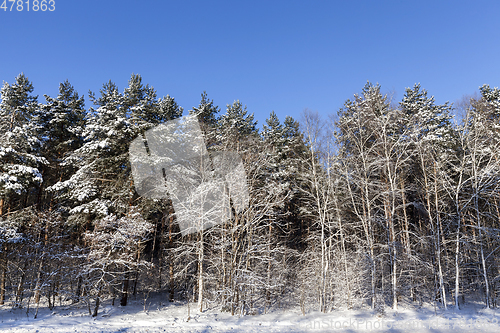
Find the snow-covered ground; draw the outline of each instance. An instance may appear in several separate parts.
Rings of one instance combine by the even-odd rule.
[[[335,311],[324,314],[312,311],[303,316],[298,308],[251,316],[232,316],[227,313],[222,313],[217,309],[210,309],[200,314],[190,306],[190,317],[188,321],[188,308],[187,304],[173,303],[147,302],[149,308],[145,311],[141,300],[133,300],[127,307],[113,306],[105,301],[96,318],[89,317],[87,308],[80,306],[60,306],[51,311],[46,308],[39,309],[38,318],[34,319],[34,309],[30,309],[28,315],[26,309],[14,309],[5,305],[0,308],[0,332],[152,332],[333,332],[337,331],[348,332],[454,332],[500,332],[500,310],[487,310],[473,304],[458,312],[451,310],[436,310],[431,306],[413,309],[386,310],[384,315],[377,314],[368,309],[364,310]]]

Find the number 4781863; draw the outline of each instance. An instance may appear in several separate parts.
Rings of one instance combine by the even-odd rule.
[[[12,11],[14,10],[19,11],[44,11],[42,12],[49,11],[55,11],[55,0],[34,0],[30,1],[30,0],[25,1],[21,0],[3,0],[2,5],[1,3],[0,9]]]

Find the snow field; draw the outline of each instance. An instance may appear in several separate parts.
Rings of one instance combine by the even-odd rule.
[[[175,332],[343,332],[406,332],[410,333],[437,332],[476,332],[493,333],[500,332],[500,311],[496,309],[483,309],[478,305],[472,304],[460,311],[435,309],[430,305],[417,309],[386,310],[384,315],[377,314],[370,309],[352,310],[338,310],[328,313],[312,311],[303,316],[299,308],[295,308],[252,316],[232,316],[228,313],[220,313],[216,307],[200,313],[191,305],[176,303],[147,302],[146,312],[142,301],[133,299],[127,307],[113,306],[106,301],[96,318],[90,317],[87,308],[82,305],[76,306],[58,306],[52,311],[47,308],[40,308],[37,320],[33,318],[35,309],[30,309],[28,317],[26,309],[13,309],[6,305],[0,308],[0,332],[48,332],[52,333],[61,332],[95,333],[100,332]],[[188,321],[188,310],[190,314]]]

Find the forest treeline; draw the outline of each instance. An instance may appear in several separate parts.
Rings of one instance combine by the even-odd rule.
[[[112,81],[105,83],[98,94],[89,93],[90,108],[68,81],[61,83],[57,97],[44,96],[45,102],[33,95],[33,85],[23,73],[1,88],[0,126],[0,305],[16,307],[86,303],[91,315],[97,315],[101,301],[110,299],[125,306],[131,294],[146,298],[151,293],[161,294],[165,301],[195,301],[200,312],[210,305],[235,314],[253,314],[279,307],[300,306],[304,313],[312,308],[324,312],[336,309],[369,306],[378,311],[404,304],[431,303],[441,307],[460,307],[468,301],[480,299],[486,307],[495,307],[500,289],[500,190],[500,89],[483,85],[479,94],[462,105],[463,119],[454,123],[452,104],[438,105],[419,84],[407,89],[398,104],[382,94],[380,86],[368,83],[331,118],[321,118],[317,113],[305,111],[300,123],[289,116],[282,121],[272,112],[259,132],[256,120],[239,101],[227,105],[225,113],[203,92],[199,105],[188,112],[198,117],[208,152],[236,151],[243,160],[249,188],[249,206],[221,225],[183,236],[180,232],[170,199],[144,199],[136,193],[129,160],[129,144],[138,136],[161,123],[181,117],[184,111],[170,95],[159,98],[153,87],[144,84],[140,75],[133,75],[122,93]]]

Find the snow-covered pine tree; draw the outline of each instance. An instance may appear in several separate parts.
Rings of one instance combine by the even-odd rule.
[[[217,121],[219,116],[220,108],[214,104],[213,100],[209,99],[205,90],[201,95],[201,99],[198,106],[191,109],[193,110],[189,110],[189,115],[196,115],[197,117],[200,128],[203,134],[205,143],[208,150],[210,152],[214,151],[217,140]]]
[[[38,209],[47,208],[51,210],[55,207],[59,208],[59,193],[51,191],[51,186],[58,182],[67,180],[76,170],[71,166],[63,163],[64,159],[69,156],[72,152],[81,147],[83,140],[81,134],[83,130],[85,114],[84,103],[84,98],[77,93],[72,85],[67,81],[60,83],[58,96],[55,98],[45,95],[46,103],[41,104],[36,119],[39,125],[40,136],[42,139],[42,155],[47,159],[48,164],[42,167],[42,174],[44,177],[44,183],[40,187],[37,202]],[[42,191],[44,187],[46,191]]]
[[[37,126],[31,121],[34,113],[37,108],[37,97],[32,95],[33,85],[23,73],[16,77],[14,84],[4,83],[0,93],[2,101],[0,105],[0,217],[12,210],[26,207],[29,203],[28,198],[35,188],[43,181],[39,167],[48,162],[39,155],[40,149],[40,139],[37,132]]]
[[[202,130],[204,130],[205,126],[214,127],[217,123],[218,113],[220,112],[220,108],[214,104],[213,100],[208,99],[208,96],[205,90],[201,95],[201,99],[198,106],[189,111],[189,114],[196,114]]]
[[[100,96],[96,98],[94,94],[90,92],[90,99],[97,108],[91,108],[87,114],[85,127],[82,133],[85,143],[64,159],[64,164],[74,166],[77,170],[68,180],[64,180],[55,184],[52,189],[56,191],[61,191],[63,197],[72,203],[69,219],[70,223],[91,228],[92,221],[102,219],[109,215],[114,215],[119,219],[126,215],[130,214],[130,207],[140,205],[143,199],[138,197],[135,191],[130,167],[128,150],[131,141],[148,129],[162,122],[179,116],[183,112],[173,98],[168,97],[161,99],[156,99],[156,93],[153,88],[143,85],[141,77],[133,74],[123,94],[119,92],[117,86],[111,82],[106,83],[100,91]],[[126,305],[130,274],[123,272],[122,304]]]
[[[239,269],[243,266],[241,254],[248,244],[244,238],[245,223],[248,221],[245,217],[244,212],[233,215],[232,220],[222,226],[220,233],[220,238],[224,241],[220,245],[220,261],[224,267],[224,271],[221,277],[224,282],[223,289],[223,306],[230,309],[233,314],[237,311],[240,301],[238,289],[243,281],[238,281],[237,277],[243,272]],[[251,158],[250,151],[253,145],[259,140],[255,119],[253,114],[248,114],[247,110],[238,99],[231,104],[227,104],[226,109],[226,113],[220,116],[217,121],[215,138],[217,143],[212,149],[218,151],[230,151],[237,152],[242,159],[244,164],[246,165],[247,158]],[[235,241],[240,243],[240,245],[235,245]]]
[[[421,249],[418,253],[419,258],[406,257],[410,263],[423,262],[428,264],[414,269],[420,272],[409,277],[409,284],[428,284],[432,281],[439,281],[436,289],[440,296],[441,302],[446,309],[445,273],[444,268],[447,264],[443,260],[443,256],[446,252],[444,240],[450,236],[442,234],[443,230],[450,230],[447,226],[450,222],[442,212],[446,210],[446,205],[442,203],[446,198],[445,180],[440,176],[447,172],[447,161],[451,159],[450,151],[455,142],[454,130],[451,124],[450,106],[446,103],[441,105],[436,105],[433,96],[429,97],[426,90],[421,88],[419,84],[415,84],[413,88],[407,88],[400,107],[405,119],[405,126],[407,134],[404,139],[408,146],[405,152],[409,157],[406,176],[403,180],[403,196],[412,204],[404,213],[408,212],[404,226],[404,237],[406,244],[406,253],[412,253],[409,234],[418,235],[422,245],[426,243],[426,250]],[[411,295],[414,299],[415,288],[411,286]],[[420,221],[424,215],[425,222],[423,229]],[[426,267],[433,267],[433,272],[426,272]]]
[[[267,125],[263,125],[263,133],[264,141],[271,144],[276,154],[276,176],[288,189],[287,200],[285,206],[286,218],[289,223],[287,225],[292,228],[290,231],[289,245],[297,249],[303,248],[308,221],[307,217],[300,215],[300,209],[303,193],[299,190],[304,185],[300,176],[308,167],[306,161],[308,157],[308,152],[305,144],[303,135],[300,130],[298,121],[294,120],[291,116],[286,116],[282,125],[273,112],[268,120],[266,120]]]
[[[51,189],[55,191],[61,191],[63,197],[71,202],[70,220],[82,225],[96,218],[101,218],[112,212],[125,213],[127,204],[123,200],[127,200],[129,193],[125,193],[125,198],[121,197],[123,188],[118,189],[119,193],[116,192],[118,184],[123,184],[127,175],[126,169],[127,159],[127,143],[131,141],[135,134],[128,118],[123,95],[119,93],[115,84],[110,81],[104,85],[100,92],[101,96],[97,98],[91,93],[90,98],[98,108],[90,108],[87,114],[85,126],[83,130],[84,144],[64,159],[64,164],[77,169],[70,179],[58,182]],[[111,200],[118,194],[117,203]]]
[[[255,158],[262,158],[252,183],[252,201],[256,203],[251,206],[257,208],[261,202],[266,204],[267,209],[252,209],[253,214],[257,216],[265,212],[266,216],[256,229],[260,231],[255,234],[256,239],[252,242],[262,244],[266,249],[260,254],[261,259],[253,261],[259,264],[258,269],[265,278],[265,311],[270,308],[273,302],[284,289],[292,289],[296,287],[297,267],[291,267],[290,263],[297,262],[297,249],[300,245],[300,239],[297,244],[290,240],[295,231],[294,220],[291,204],[297,192],[292,190],[294,186],[291,173],[293,168],[290,163],[293,159],[288,155],[292,148],[292,142],[295,138],[290,127],[284,127],[273,110],[263,126],[261,148]],[[287,117],[287,126],[293,125],[290,117]],[[276,270],[280,270],[280,274],[276,274]]]
[[[64,163],[73,165],[78,171],[68,180],[60,182],[53,186],[54,190],[64,189],[66,197],[74,203],[70,212],[73,218],[83,222],[88,218],[103,217],[109,213],[124,214],[128,211],[128,207],[135,194],[130,169],[128,150],[130,142],[138,135],[160,123],[180,116],[182,111],[173,98],[168,96],[162,99],[156,99],[156,92],[150,86],[143,86],[141,77],[137,75],[132,75],[129,85],[125,90],[124,94],[119,93],[117,86],[111,82],[106,83],[100,91],[100,97],[96,98],[94,94],[90,92],[90,98],[97,108],[91,108],[87,114],[85,127],[82,133],[84,140],[83,146],[75,151],[65,159]]]
[[[34,210],[25,208],[32,205],[35,201],[37,188],[43,181],[40,167],[48,162],[40,155],[41,144],[38,124],[33,120],[38,107],[37,97],[32,95],[33,85],[24,74],[19,74],[12,85],[5,82],[1,90],[0,117],[0,218],[5,218],[3,224],[11,226],[10,230],[20,230],[29,223]],[[21,237],[14,246],[11,237],[2,242],[2,258],[3,264],[0,282],[0,299],[5,299],[6,280],[17,281],[17,285],[15,289],[16,301],[20,301],[25,287],[24,283],[26,276],[25,272],[16,270],[8,278],[6,273],[7,269],[8,253],[18,253],[22,255],[12,257],[20,267],[27,267],[29,254],[22,251],[26,249]],[[9,227],[3,231],[10,234]]]
[[[128,109],[127,113],[137,135],[142,136],[144,132],[164,122],[176,119],[182,116],[183,112],[183,108],[179,106],[175,99],[168,95],[161,98],[157,98],[157,94],[153,87],[142,84],[142,77],[137,74],[132,74],[128,87],[125,89],[124,96],[126,100],[125,104]],[[157,263],[158,273],[154,275],[157,279],[158,283],[161,284],[164,261],[163,255],[164,249],[164,238],[168,238],[167,246],[172,246],[173,211],[172,202],[168,199],[163,199],[153,200],[145,198],[137,198],[131,194],[135,203],[145,211],[144,217],[154,222],[155,228],[151,261]],[[172,300],[174,295],[173,272],[173,257],[166,260],[169,266],[169,279],[171,290],[170,296]],[[130,193],[134,193],[134,186],[131,178],[128,183]],[[135,279],[134,284],[137,284],[138,274],[138,270],[135,274]],[[168,230],[169,232],[168,237],[163,233]],[[168,221],[167,229],[165,229],[165,223]],[[126,292],[122,294],[126,297]]]
[[[359,225],[360,233],[359,237],[361,250],[366,253],[370,284],[369,295],[372,309],[378,307],[378,296],[380,292],[377,287],[379,283],[378,260],[379,255],[377,251],[379,242],[377,223],[377,199],[379,190],[380,172],[376,150],[377,135],[376,130],[376,117],[384,113],[388,106],[381,97],[379,85],[374,85],[368,82],[364,87],[361,95],[355,95],[353,100],[347,100],[338,113],[338,120],[335,124],[338,130],[336,139],[339,151],[339,156],[342,161],[342,169],[347,189],[346,193],[350,202],[345,213],[351,217],[353,225]]]
[[[248,114],[246,106],[243,106],[241,102],[238,100],[231,105],[227,104],[226,113],[221,116],[218,120],[217,129],[217,140],[220,144],[219,145],[225,150],[231,150],[240,151],[244,142],[250,142],[257,139],[258,130],[256,126],[258,122],[254,120],[254,114]]]
[[[280,149],[284,143],[283,127],[274,111],[272,111],[268,119],[267,118],[263,127],[261,134],[265,142],[266,142],[276,149]]]
[[[404,219],[400,219],[401,195],[400,183],[403,179],[409,157],[406,153],[409,143],[404,140],[408,132],[403,123],[402,112],[396,108],[392,108],[386,96],[382,96],[379,92],[375,92],[370,98],[376,99],[381,106],[382,112],[379,113],[375,121],[376,126],[375,131],[377,138],[375,151],[378,156],[378,163],[380,183],[380,206],[379,210],[383,212],[383,218],[380,218],[381,223],[385,229],[387,247],[388,251],[387,255],[389,263],[390,280],[392,304],[393,310],[397,309],[401,289],[399,280],[401,267],[405,265],[401,257],[401,232]]]
[[[41,173],[45,182],[39,184],[36,197],[37,217],[33,224],[39,225],[37,230],[32,229],[35,234],[26,235],[35,239],[42,237],[43,241],[35,241],[38,245],[38,249],[34,251],[37,255],[33,259],[36,264],[35,302],[38,306],[42,289],[46,290],[48,296],[53,292],[61,277],[59,274],[61,261],[65,257],[63,250],[67,250],[67,246],[62,244],[62,234],[55,235],[57,228],[61,223],[63,216],[67,216],[67,211],[60,201],[57,192],[52,192],[50,187],[56,183],[68,179],[75,170],[69,166],[62,163],[64,158],[82,145],[81,133],[85,114],[83,97],[80,97],[68,81],[60,84],[58,97],[54,98],[45,95],[46,103],[38,106],[33,118],[33,123],[37,125],[38,136],[41,140],[40,154],[49,162],[41,167]],[[42,286],[49,286],[43,289]]]
[[[300,175],[307,170],[308,166],[304,161],[307,160],[308,153],[300,127],[299,122],[294,119],[290,116],[286,116],[282,128],[282,134],[284,139],[280,154],[280,163],[284,173],[284,177],[283,181],[287,182],[289,194],[285,205],[287,224],[291,229],[288,238],[289,246],[299,250],[303,250],[306,244],[307,230],[311,222],[307,217],[300,213],[300,208],[304,200],[303,193],[300,189],[305,185]]]
[[[142,134],[147,130],[161,123],[181,117],[184,109],[178,105],[174,98],[168,95],[162,98],[158,99],[155,89],[147,84],[145,86],[142,82],[142,77],[138,74],[132,74],[128,87],[126,87],[123,94],[124,102],[124,106],[126,109],[126,114],[130,119],[133,125],[137,131]]]

